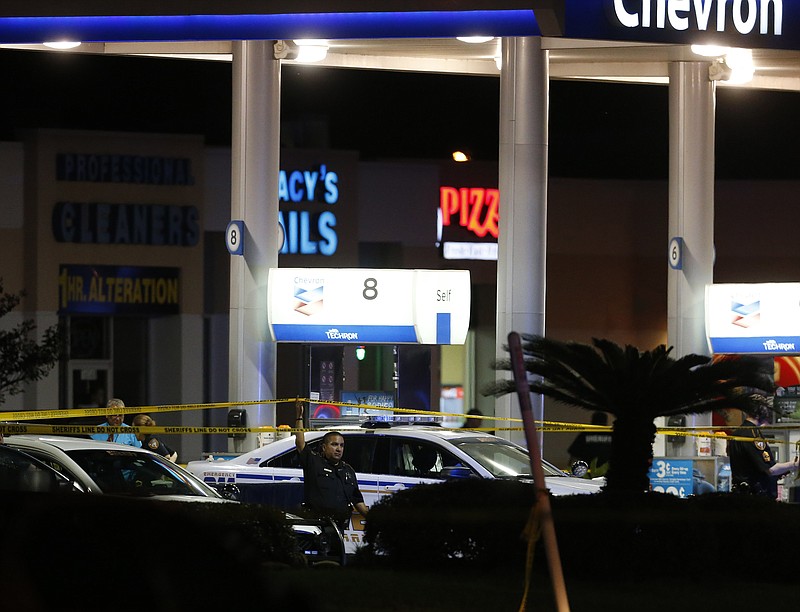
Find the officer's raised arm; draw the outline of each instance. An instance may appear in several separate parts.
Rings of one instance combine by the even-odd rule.
[[[303,415],[304,409],[303,402],[298,399],[295,404],[296,416],[296,420],[295,425],[298,430],[295,434],[296,447],[299,452],[303,450],[305,446],[304,432],[302,431],[303,427]]]

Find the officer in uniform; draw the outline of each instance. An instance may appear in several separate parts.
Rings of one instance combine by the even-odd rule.
[[[777,481],[780,476],[798,470],[798,458],[788,462],[777,463],[769,445],[764,438],[761,427],[769,422],[770,411],[769,398],[758,396],[759,405],[752,414],[748,414],[740,427],[732,433],[733,437],[749,438],[754,440],[729,440],[728,445],[728,453],[730,460],[733,491],[768,496],[774,499],[777,495]]]
[[[174,462],[177,462],[178,453],[169,447],[154,434],[137,434],[137,438],[141,441],[143,447],[169,459]],[[155,426],[156,422],[149,415],[143,414],[136,415],[132,422],[134,426]]]
[[[300,461],[304,474],[304,495],[305,505],[317,515],[331,518],[342,531],[347,528],[354,508],[365,518],[368,511],[359,488],[355,472],[351,466],[342,460],[344,448],[344,438],[339,432],[327,432],[324,436],[318,452],[314,452],[306,445],[303,430],[303,402],[296,402],[296,418],[298,431],[295,436]]]

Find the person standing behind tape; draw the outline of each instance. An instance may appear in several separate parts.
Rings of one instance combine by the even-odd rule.
[[[339,432],[327,432],[324,436],[318,453],[312,451],[305,441],[303,426],[303,403],[298,401],[296,405],[296,424],[299,431],[295,435],[296,447],[298,451],[299,461],[304,473],[304,501],[306,506],[317,515],[331,518],[343,532],[349,524],[353,509],[357,510],[362,516],[367,517],[368,508],[363,501],[354,469],[342,459],[344,448],[344,438]]]
[[[159,439],[156,434],[150,433],[148,434],[136,434],[137,438],[141,443],[143,448],[145,448],[169,459],[173,462],[177,462],[177,452],[174,451]],[[132,424],[134,427],[147,426],[155,426],[156,422],[147,414],[139,414],[134,417]]]
[[[750,438],[754,440],[728,440],[727,452],[730,459],[732,481],[733,492],[761,495],[777,499],[777,482],[780,476],[797,471],[799,466],[797,457],[792,461],[777,463],[770,447],[766,441],[761,427],[769,423],[771,409],[770,398],[756,396],[762,402],[752,413],[747,415],[740,428],[731,433],[731,437]]]
[[[91,438],[100,441],[105,441],[128,445],[140,448],[142,444],[133,433],[97,433],[91,434]],[[106,416],[106,421],[97,427],[113,426],[111,427],[130,427],[123,422],[124,414],[110,414]],[[125,404],[121,399],[113,398],[107,402],[107,408],[124,408]]]

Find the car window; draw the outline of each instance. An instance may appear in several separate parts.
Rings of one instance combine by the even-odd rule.
[[[504,478],[524,476],[531,477],[531,469],[529,455],[523,450],[505,441],[492,438],[466,438],[462,440],[454,440],[453,444],[472,458],[486,469],[496,478]],[[542,462],[542,466],[546,476],[564,476],[564,473]]]
[[[52,469],[60,473],[69,479],[75,481],[79,481],[80,479],[76,477],[73,473],[54,458],[48,454],[37,449],[25,449],[24,452],[36,458]]]
[[[0,490],[43,492],[52,492],[58,489],[60,477],[56,474],[26,455],[0,446]]]
[[[259,464],[259,467],[280,468],[301,469],[297,448],[292,446],[290,450],[282,454],[267,459]],[[318,452],[321,442],[321,438],[307,443],[306,445],[314,452]]]
[[[444,479],[442,472],[444,467],[466,466],[453,454],[442,446],[428,441],[409,438],[398,438],[393,440],[394,444],[391,452],[392,460],[389,473],[396,476],[405,476],[425,478],[437,478]]]
[[[343,434],[345,444],[343,458],[356,472],[361,472],[372,473],[378,471],[375,466],[374,457],[376,444],[376,440],[373,436],[357,435],[351,435]]]
[[[68,455],[81,466],[106,494],[139,496],[174,495],[209,496],[209,493],[181,473],[169,462],[148,454],[123,450],[91,450],[71,450]]]
[[[343,460],[351,465],[356,472],[376,472],[376,464],[385,465],[385,461],[375,456],[376,442],[374,438],[361,435],[350,435],[344,434],[345,443]],[[278,456],[268,459],[261,463],[258,467],[283,468],[291,468],[300,469],[298,454],[296,447]],[[306,444],[313,452],[319,453],[322,438],[320,438]]]

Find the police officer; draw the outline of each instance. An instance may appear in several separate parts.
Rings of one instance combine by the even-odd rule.
[[[178,453],[169,447],[154,434],[137,434],[137,439],[141,442],[143,447],[169,459],[173,462],[177,462]],[[149,426],[156,426],[156,421],[146,414],[140,414],[135,416],[132,423],[134,427]]]
[[[313,452],[305,442],[303,427],[303,403],[298,401],[296,405],[296,423],[299,430],[295,435],[296,445],[304,475],[304,498],[306,506],[318,515],[331,518],[343,532],[347,528],[354,508],[365,518],[368,511],[359,488],[355,472],[351,466],[342,460],[344,448],[344,438],[339,432],[327,432],[324,436],[318,452]]]
[[[730,460],[733,487],[734,491],[768,496],[774,499],[777,495],[777,481],[780,476],[798,470],[798,458],[788,462],[776,463],[770,447],[764,438],[761,427],[769,422],[770,408],[768,399],[757,396],[756,400],[761,402],[752,413],[747,415],[740,428],[731,433],[733,437],[750,438],[754,440],[729,440],[727,449]]]

